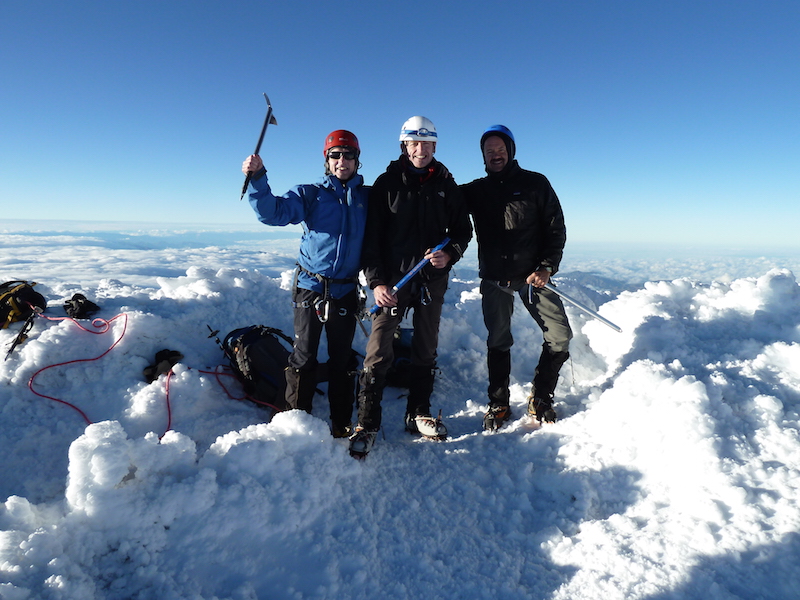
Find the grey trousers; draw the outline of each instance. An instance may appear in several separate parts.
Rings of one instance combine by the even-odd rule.
[[[484,322],[488,332],[487,347],[492,350],[508,351],[514,342],[511,330],[511,319],[514,309],[514,294],[518,294],[527,310],[542,330],[545,345],[552,354],[568,351],[569,343],[573,336],[562,301],[557,294],[546,289],[535,289],[529,298],[530,286],[522,280],[512,281],[506,286],[502,286],[497,282],[489,280],[482,280],[480,286]]]
[[[489,378],[488,394],[490,406],[509,406],[509,385],[511,366],[510,350],[514,342],[511,330],[511,318],[514,308],[515,293],[520,296],[526,309],[543,331],[544,342],[539,361],[533,378],[531,394],[547,403],[551,403],[561,366],[569,357],[569,342],[573,336],[562,302],[558,295],[546,289],[532,288],[523,280],[501,283],[489,280],[482,280],[481,285],[483,317],[488,332],[487,347],[487,362]]]

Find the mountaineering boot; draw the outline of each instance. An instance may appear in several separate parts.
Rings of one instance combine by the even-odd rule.
[[[540,422],[554,423],[558,416],[552,406],[552,399],[548,398],[547,399],[534,396],[533,393],[528,397],[527,413],[534,417]]]
[[[367,368],[361,374],[359,380],[359,390],[357,400],[357,421],[360,426],[369,431],[378,431],[381,425],[382,411],[381,407],[382,395],[385,383],[385,377],[374,373],[371,369]]]
[[[285,368],[286,390],[285,399],[289,409],[299,409],[311,414],[312,410],[313,397],[316,391],[317,378],[315,369],[309,370],[302,370],[290,367]]]
[[[350,437],[350,442],[349,451],[351,456],[357,459],[363,459],[369,453],[373,446],[377,435],[377,431],[368,431],[359,426],[357,426],[354,432]]]
[[[405,417],[405,429],[410,433],[422,435],[424,437],[437,440],[443,440],[447,438],[447,429],[443,423],[440,413],[437,419],[428,414],[422,415],[408,413]]]
[[[509,385],[511,365],[511,355],[510,350],[500,350],[489,348],[487,352],[487,362],[489,383],[487,391],[490,405],[505,406],[509,405]]]
[[[540,422],[555,423],[557,416],[552,406],[554,393],[558,380],[560,369],[570,356],[568,351],[552,352],[545,343],[539,359],[528,400],[528,413],[533,416]]]
[[[434,386],[436,371],[436,366],[431,366],[411,365],[410,371],[409,393],[407,399],[406,413],[413,415],[430,415],[430,400]]]
[[[535,373],[533,380],[532,395],[539,398],[546,399],[553,397],[558,380],[560,370],[563,364],[568,360],[570,355],[568,351],[554,352],[550,351],[548,347],[544,345]]]
[[[483,426],[484,430],[489,431],[494,431],[498,429],[513,416],[509,406],[494,406],[490,405],[488,410],[484,417]]]
[[[352,457],[362,459],[370,452],[374,444],[381,421],[382,412],[381,407],[382,394],[384,385],[384,377],[375,374],[370,367],[361,372],[359,379],[359,390],[357,399],[358,411],[358,424],[349,438],[350,442],[349,450]]]
[[[352,433],[352,426],[351,422],[355,397],[355,375],[351,372],[330,374],[328,384],[328,396],[330,407],[331,431],[334,438],[340,438],[349,437]]]
[[[331,428],[332,437],[337,439],[348,438],[352,435],[353,431],[352,423],[342,424],[332,423]]]

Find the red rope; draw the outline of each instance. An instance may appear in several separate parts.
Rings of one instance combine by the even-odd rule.
[[[112,322],[121,317],[123,318],[123,331],[117,340],[105,351],[100,355],[96,357],[87,359],[77,359],[55,364],[41,368],[32,375],[28,382],[28,386],[32,393],[38,396],[67,406],[78,412],[89,425],[93,423],[84,412],[77,406],[67,401],[37,392],[33,387],[35,379],[43,372],[52,368],[73,364],[98,360],[108,354],[113,348],[117,346],[124,336],[127,329],[127,313],[122,313],[107,321],[99,318],[92,319],[92,326],[99,328],[96,331],[87,329],[75,320],[68,317],[46,317],[40,314],[39,317],[54,321],[58,321],[69,320],[76,324],[81,330],[94,334],[102,334],[107,332],[110,328]]]
[[[77,359],[54,364],[41,368],[32,375],[28,382],[28,386],[31,392],[37,396],[65,405],[79,413],[88,425],[93,424],[85,412],[73,403],[38,392],[33,387],[35,379],[46,370],[62,366],[79,363],[96,361],[105,356],[119,344],[126,333],[128,320],[126,312],[119,314],[107,321],[100,318],[92,319],[92,326],[98,330],[91,330],[84,327],[74,319],[69,317],[47,317],[39,313],[38,317],[53,321],[62,321],[67,320],[71,321],[79,328],[85,332],[98,335],[108,332],[113,321],[123,317],[123,331],[110,347],[97,357],[85,359]],[[233,396],[222,381],[221,377],[228,377],[239,380],[234,374],[217,371],[199,370],[200,373],[214,375],[217,382],[229,398],[235,400],[247,400],[270,408],[281,413],[281,409],[274,405],[257,399],[246,393],[240,397]],[[171,368],[167,375],[165,383],[165,398],[167,413],[167,426],[163,434],[158,437],[160,441],[172,427],[172,415],[170,397],[170,380],[174,373]]]
[[[248,400],[257,404],[271,408],[277,412],[281,412],[283,410],[274,405],[264,401],[259,400],[252,396],[246,393],[240,397],[233,396],[221,380],[220,377],[223,376],[232,378],[238,381],[238,378],[232,373],[219,372],[218,370],[213,371],[203,370],[199,370],[200,373],[214,375],[217,382],[226,394],[229,399],[240,401],[241,400]]]
[[[249,400],[255,403],[271,408],[277,412],[281,412],[281,409],[269,403],[257,399],[246,393],[241,397],[234,397],[226,387],[220,378],[221,376],[230,377],[238,381],[238,379],[234,374],[221,372],[217,370],[211,371],[198,369],[199,373],[214,375],[217,382],[229,398],[235,400]],[[170,396],[170,382],[171,378],[174,373],[171,368],[167,375],[165,385],[166,403],[168,418],[168,422],[166,430],[158,439],[161,440],[171,428],[172,418]]]
[[[112,322],[119,318],[123,318],[123,329],[121,334],[107,350],[97,357],[86,359],[78,359],[55,364],[43,368],[34,373],[28,382],[28,386],[32,393],[38,396],[67,406],[78,412],[89,425],[93,423],[84,412],[76,405],[67,401],[37,392],[33,387],[34,381],[38,375],[51,368],[84,362],[92,362],[104,357],[120,343],[127,330],[128,317],[126,313],[122,313],[108,320],[97,318],[92,320],[92,325],[97,330],[91,330],[86,328],[73,318],[67,317],[49,317],[39,314],[40,317],[52,321],[72,321],[79,329],[92,334],[103,334],[109,331]],[[169,398],[169,382],[174,371],[170,370],[167,375],[166,384],[166,403],[168,420],[166,429],[159,439],[160,441],[171,428],[172,418],[171,404]]]

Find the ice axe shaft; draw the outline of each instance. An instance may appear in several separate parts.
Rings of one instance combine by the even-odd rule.
[[[393,287],[391,293],[394,295],[401,288],[429,262],[429,259],[423,258],[404,276]],[[443,249],[450,241],[450,237],[446,237],[439,245],[431,249],[430,253],[433,253]],[[381,307],[379,305],[375,304],[369,312],[373,315],[379,311]]]
[[[572,298],[549,283],[548,283],[543,287],[555,293],[563,299],[572,304],[592,317],[598,320],[618,332],[622,332],[622,329],[607,319],[603,317],[596,312],[577,300]]]
[[[269,124],[277,125],[277,121],[274,116],[272,107],[269,99],[266,93],[263,93],[268,107],[267,113],[264,121],[256,147],[253,153],[255,155],[259,154],[266,130]],[[240,199],[241,200],[246,192],[249,183],[253,174],[252,172],[248,172],[242,188]]]
[[[28,332],[32,329],[34,320],[38,313],[35,310],[27,319],[13,341],[5,357],[4,361],[8,360],[11,355],[18,345],[27,340],[28,336]]]

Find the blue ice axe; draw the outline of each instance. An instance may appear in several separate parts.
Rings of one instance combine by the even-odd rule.
[[[404,276],[393,287],[391,291],[392,295],[396,294],[399,289],[401,288],[431,260],[423,258]],[[450,237],[446,237],[442,242],[431,250],[430,253],[433,253],[443,249],[450,241]],[[375,304],[368,313],[373,315],[381,309],[380,305]]]

